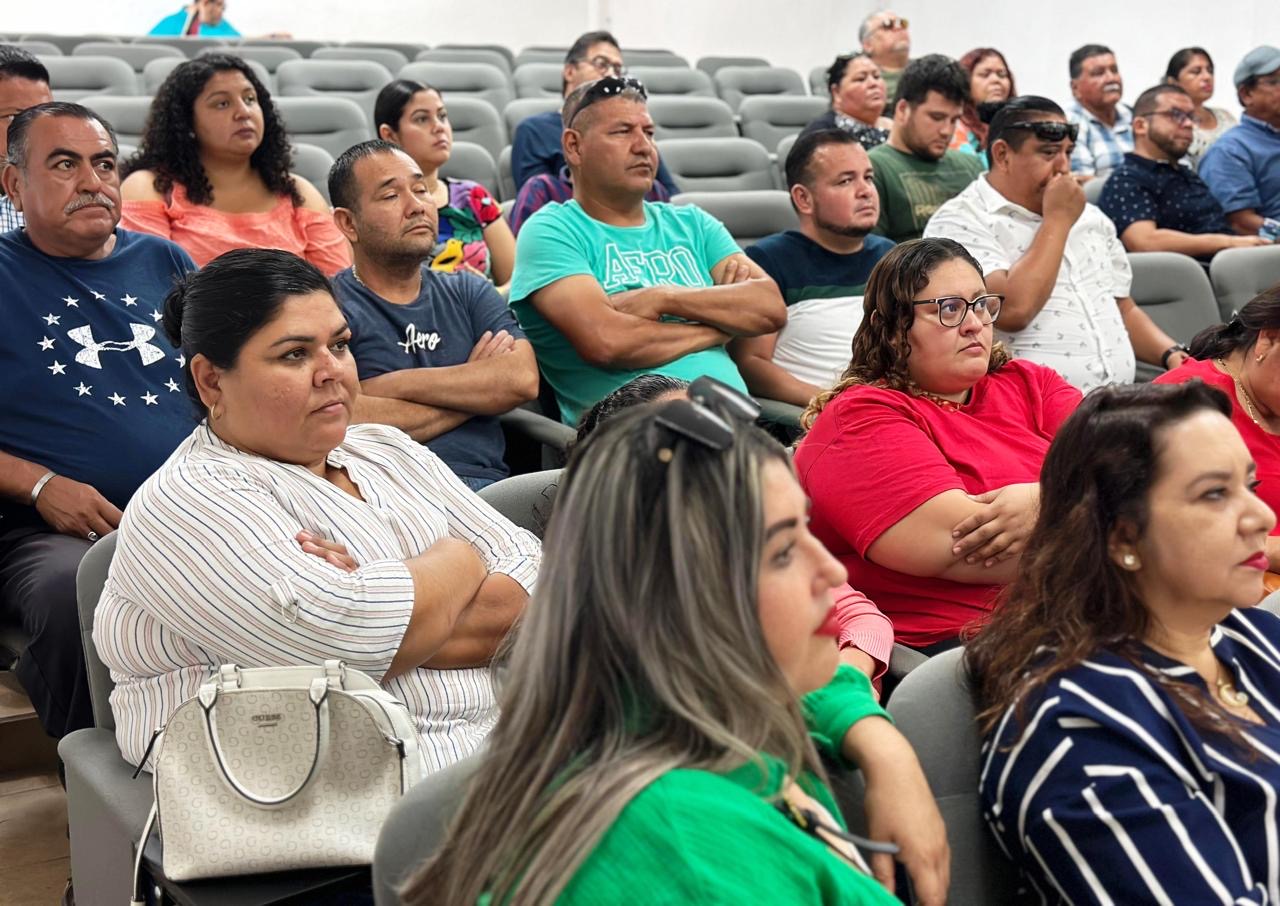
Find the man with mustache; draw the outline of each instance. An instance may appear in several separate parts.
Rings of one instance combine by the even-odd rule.
[[[879,203],[868,154],[854,135],[836,127],[803,134],[794,144],[784,164],[791,201],[799,220],[799,228],[767,236],[746,250],[747,257],[759,264],[778,286],[787,307],[787,324],[778,332],[736,339],[728,347],[752,394],[805,407],[815,394],[832,385],[848,366],[853,335],[861,320],[865,285],[873,267],[894,245],[882,236],[869,235],[879,218]]]
[[[47,69],[35,56],[15,46],[0,44],[0,168],[7,157],[6,131],[14,117],[26,108],[52,100]],[[23,225],[23,218],[0,187],[0,233],[19,228]]]
[[[334,276],[334,291],[352,330],[351,349],[362,385],[353,416],[357,421],[386,423],[400,428],[433,451],[474,491],[506,476],[504,436],[497,416],[537,397],[538,373],[533,351],[501,295],[484,277],[464,272],[449,274],[431,270],[428,265],[437,233],[437,211],[419,166],[401,148],[380,139],[357,144],[342,154],[331,169],[329,183],[335,223],[352,245],[354,265]]]
[[[655,372],[688,381],[709,374],[745,392],[745,384],[723,346],[733,338],[776,332],[786,322],[786,308],[773,281],[743,254],[723,225],[697,207],[645,202],[659,162],[643,84],[633,79],[607,77],[577,87],[564,102],[562,147],[572,177],[573,199],[543,207],[527,222],[518,237],[515,270],[510,293],[513,308],[536,351],[541,370],[557,396],[562,419],[572,425],[594,403],[641,374]]]
[[[1103,45],[1087,44],[1074,51],[1069,58],[1070,85],[1074,101],[1067,111],[1069,121],[1079,125],[1080,132],[1071,155],[1071,171],[1081,183],[1106,176],[1123,161],[1124,154],[1133,149],[1133,113],[1127,106],[1120,103],[1123,87],[1114,53]]]
[[[1022,96],[1010,101],[992,117],[988,140],[989,172],[939,209],[926,227],[925,236],[950,238],[964,245],[982,266],[988,291],[1006,296],[996,327],[996,336],[1014,355],[1054,369],[1083,392],[1107,384],[1132,382],[1135,377],[1135,358],[1170,370],[1186,358],[1185,350],[1164,332],[1130,298],[1131,269],[1113,224],[1097,207],[1086,203],[1082,186],[1070,175],[1069,160],[1078,125],[1069,123],[1060,105],[1044,97]]]
[[[165,297],[175,278],[195,268],[187,254],[171,241],[119,229],[120,201],[116,138],[110,126],[82,105],[46,102],[20,112],[8,127],[8,163],[0,174],[6,194],[25,218],[25,228],[0,235],[0,283],[6,328],[0,337],[0,493],[0,619],[21,625],[31,640],[15,666],[48,735],[56,737],[93,723],[82,651],[75,590],[75,571],[88,546],[116,528],[132,493],[190,433],[196,419],[181,385],[180,358],[159,329]]]

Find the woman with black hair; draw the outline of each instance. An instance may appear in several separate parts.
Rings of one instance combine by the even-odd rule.
[[[290,172],[291,152],[283,123],[265,87],[245,61],[229,54],[211,54],[182,63],[167,77],[154,98],[139,151],[124,166],[122,227],[168,238],[182,246],[200,266],[232,249],[257,247],[287,250],[313,263],[329,276],[351,265],[349,245],[333,223],[328,204],[310,182]]]

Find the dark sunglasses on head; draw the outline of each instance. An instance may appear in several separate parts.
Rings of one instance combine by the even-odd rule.
[[[889,17],[881,22],[878,27],[882,30],[889,31],[900,29],[906,29],[910,26],[908,19],[900,17]]]
[[[755,401],[728,385],[713,378],[704,376],[695,380],[689,387],[689,399],[677,399],[661,404],[655,412],[653,437],[656,446],[655,455],[663,463],[669,463],[674,455],[674,440],[679,439],[690,440],[712,451],[724,451],[733,445],[735,434],[735,425],[752,423],[759,414],[761,408]]]
[[[577,108],[573,113],[566,128],[570,126],[585,109],[597,102],[618,96],[629,90],[639,93],[641,97],[647,100],[647,91],[643,83],[638,79],[631,77],[625,77],[607,76],[594,81],[585,92]]]
[[[1072,142],[1076,141],[1079,129],[1078,124],[1055,121],[1025,121],[1005,125],[1003,129],[1028,129],[1032,131],[1035,137],[1043,141],[1058,142],[1068,139]]]

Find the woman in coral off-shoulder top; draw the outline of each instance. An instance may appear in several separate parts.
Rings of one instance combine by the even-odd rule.
[[[283,124],[266,89],[246,62],[231,55],[214,54],[188,61],[175,68],[156,93],[139,150],[125,165],[122,227],[165,237],[181,245],[200,266],[232,249],[251,247],[275,248],[295,253],[330,276],[352,264],[349,245],[333,223],[328,203],[310,182],[290,172],[291,153]]]

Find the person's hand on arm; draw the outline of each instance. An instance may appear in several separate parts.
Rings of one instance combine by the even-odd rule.
[[[1039,488],[1038,483],[1023,483],[1004,486],[979,495],[969,495],[969,499],[979,505],[979,509],[959,522],[951,532],[955,542],[951,552],[969,564],[980,564],[986,568],[994,566],[997,562],[1015,557],[1022,553],[1038,516]]]
[[[60,475],[56,475],[43,484],[34,507],[47,524],[58,532],[74,537],[85,538],[92,532],[101,538],[118,527],[122,512],[92,486]],[[16,503],[31,506],[31,492],[36,484],[49,470],[45,467],[0,451],[0,495]]]
[[[804,406],[823,389],[797,378],[773,361],[778,336],[776,332],[753,337],[736,337],[728,345],[728,352],[737,365],[750,392],[754,396],[777,400],[799,406]]]
[[[1120,236],[1127,250],[1132,252],[1165,251],[1183,254],[1195,257],[1206,257],[1226,249],[1270,245],[1270,241],[1256,235],[1235,235],[1219,233],[1194,234],[1175,230],[1157,228],[1155,220],[1142,220],[1130,224]]]
[[[1245,236],[1257,237],[1258,231],[1263,227],[1264,219],[1262,215],[1252,208],[1233,211],[1226,214],[1227,222],[1236,232]],[[1268,244],[1264,240],[1263,244]]]

